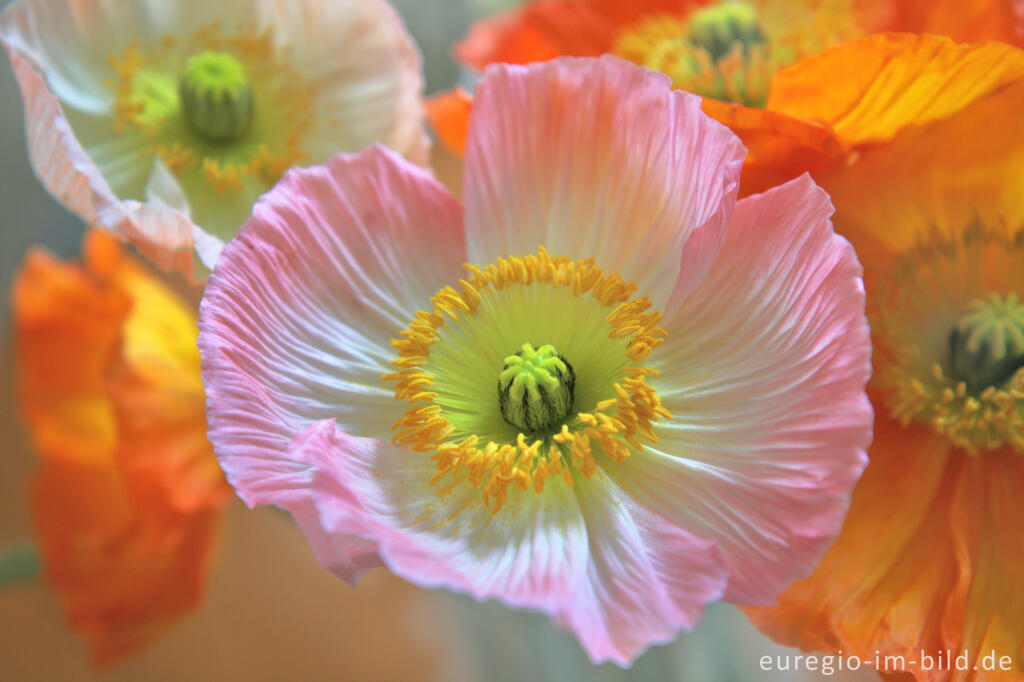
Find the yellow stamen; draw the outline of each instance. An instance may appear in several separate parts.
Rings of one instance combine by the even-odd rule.
[[[875,296],[871,317],[879,359],[876,384],[887,392],[887,405],[893,418],[906,426],[915,421],[931,425],[934,430],[971,454],[1007,446],[1024,454],[1024,370],[1019,367],[1021,349],[1014,334],[1004,337],[998,333],[1017,319],[1018,296],[1024,289],[1024,275],[1017,264],[1024,258],[1024,244],[1000,231],[974,226],[953,240],[936,234],[929,242],[904,254],[890,287]]]
[[[313,91],[307,80],[280,57],[267,30],[225,36],[216,22],[183,39],[170,36],[144,48],[137,42],[107,59],[115,76],[109,86],[114,92],[115,131],[139,130],[146,136],[150,145],[140,153],[157,155],[174,174],[194,173],[197,181],[206,183],[219,193],[237,191],[250,179],[265,187],[275,182],[284,171],[309,159],[300,141],[312,125]],[[238,120],[236,128],[213,125],[213,113],[205,112],[205,119],[183,101],[178,75],[188,73],[189,57],[211,55],[232,62],[251,77],[246,87],[252,113]],[[197,119],[210,120],[208,126],[197,125]]]
[[[431,298],[432,312],[417,312],[413,321],[391,342],[399,357],[393,363],[398,371],[382,378],[394,383],[396,399],[410,402],[411,408],[394,424],[393,442],[421,452],[430,452],[438,468],[434,483],[449,475],[456,482],[465,480],[482,489],[485,504],[496,514],[507,499],[509,485],[541,493],[548,478],[559,477],[570,487],[576,474],[589,478],[597,469],[596,455],[602,452],[614,461],[622,461],[643,447],[642,440],[657,442],[652,426],[658,420],[672,417],[645,378],[658,372],[648,368],[627,365],[621,381],[614,383],[614,396],[597,404],[593,412],[568,416],[559,430],[549,436],[532,437],[520,432],[514,443],[483,442],[474,434],[454,443],[447,440],[456,430],[440,405],[434,404],[438,394],[430,390],[436,378],[423,369],[428,363],[431,347],[440,340],[440,328],[476,313],[483,298],[512,285],[538,284],[570,288],[576,297],[590,296],[609,309],[606,318],[609,339],[628,338],[624,354],[635,362],[643,361],[667,334],[658,324],[661,318],[647,298],[630,299],[637,286],[598,268],[592,259],[573,261],[566,257],[551,257],[542,246],[536,255],[505,257],[486,267],[464,265],[470,276],[459,282],[459,289],[444,287]],[[446,494],[453,486],[452,482],[438,489],[438,494]]]

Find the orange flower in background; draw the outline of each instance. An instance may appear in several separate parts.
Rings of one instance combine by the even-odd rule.
[[[876,77],[819,81],[821,94],[816,96],[808,68],[804,114],[833,122],[838,133],[890,139],[863,152],[857,164],[816,175],[836,203],[836,228],[853,242],[863,262],[875,353],[871,390],[877,416],[869,465],[856,490],[842,534],[815,572],[783,593],[777,607],[749,608],[748,613],[761,629],[784,644],[857,656],[873,665],[877,659],[886,678],[927,680],[1024,680],[1024,216],[1024,51],[996,44],[973,47],[906,38],[882,55],[863,49],[871,43],[848,45],[826,58],[834,63],[859,63],[861,76],[875,71]],[[883,88],[892,91],[881,116],[868,96]],[[819,76],[830,73],[822,60]]]
[[[749,151],[743,175],[742,194],[757,192],[806,172],[816,172],[844,163],[853,151],[874,141],[850,133],[840,134],[826,121],[802,114],[802,66],[792,67],[832,47],[878,31],[938,32],[959,41],[1001,40],[1024,45],[1024,6],[1017,0],[913,1],[877,0],[764,0],[704,2],[693,0],[537,0],[476,24],[455,51],[460,60],[480,70],[495,62],[527,63],[566,55],[591,56],[609,52],[670,75],[674,86],[705,96],[704,111],[729,126],[741,137]],[[468,111],[452,102],[465,94],[443,94],[428,105],[428,115],[442,142],[458,153],[468,122]],[[830,81],[814,81],[830,92],[849,74],[834,74]],[[884,49],[874,59],[886,58]]]
[[[48,580],[60,594],[71,626],[89,641],[94,661],[101,664],[138,649],[167,627],[172,620],[198,605],[202,593],[220,512],[230,492],[206,438],[203,389],[200,381],[195,316],[179,298],[121,250],[114,238],[95,231],[86,238],[83,266],[63,263],[40,251],[32,252],[14,283],[13,297],[21,410],[41,460],[31,495],[39,546]]]

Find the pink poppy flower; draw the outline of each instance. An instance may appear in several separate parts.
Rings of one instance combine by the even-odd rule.
[[[284,170],[298,163],[319,163],[342,151],[356,152],[377,141],[387,144],[417,162],[426,164],[428,147],[422,121],[420,57],[401,20],[386,0],[333,3],[327,0],[121,0],[15,0],[0,13],[0,39],[6,48],[23,94],[30,161],[44,184],[57,199],[89,223],[128,238],[159,265],[204,277],[224,246],[250,214],[254,201],[274,184]]]
[[[199,341],[212,442],[231,483],[249,505],[273,504],[292,511],[324,566],[350,582],[378,564],[419,585],[442,587],[547,613],[577,636],[592,659],[627,665],[644,650],[694,625],[711,600],[770,604],[785,586],[810,571],[838,531],[864,462],[873,418],[864,390],[870,357],[860,266],[849,244],[832,232],[828,197],[806,176],[737,203],[737,179],[745,152],[733,132],[701,113],[699,97],[671,90],[668,78],[613,57],[491,67],[478,90],[466,155],[465,209],[430,175],[381,147],[287,173],[225,250],[201,306]]]

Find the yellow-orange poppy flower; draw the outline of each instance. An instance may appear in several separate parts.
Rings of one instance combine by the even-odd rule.
[[[695,0],[535,0],[521,8],[478,22],[456,49],[458,59],[481,70],[495,62],[526,63],[565,55],[590,56],[609,52],[670,75],[675,86],[704,96],[704,111],[733,129],[748,148],[741,192],[745,194],[760,191],[807,171],[816,172],[844,163],[853,151],[873,140],[837,132],[825,122],[802,114],[800,105],[803,94],[788,82],[787,67],[859,36],[881,31],[943,34],[962,42],[995,39],[1024,45],[1024,8],[1015,0],[900,0],[720,0],[714,3]],[[443,95],[428,104],[428,117],[443,143],[458,152],[468,121],[464,92]],[[833,74],[827,85],[841,87],[844,74]],[[886,58],[884,48],[876,58]]]
[[[863,261],[875,352],[871,389],[877,417],[870,463],[857,488],[841,536],[812,575],[784,591],[777,607],[750,608],[747,612],[763,630],[785,644],[855,656],[897,680],[1024,680],[1024,393],[1024,72],[1024,51],[998,46],[936,46],[930,39],[906,40],[876,67],[869,52],[854,44],[829,57],[836,63],[858,62],[861,78],[821,84],[822,95],[806,98],[804,113],[834,123],[837,130],[861,130],[891,138],[862,152],[857,164],[816,175],[836,203],[836,227],[854,243]],[[817,75],[830,73],[823,62]],[[824,96],[829,87],[841,95]]]
[[[88,641],[96,663],[108,662],[146,644],[176,617],[196,606],[202,594],[219,513],[230,493],[205,435],[204,394],[200,380],[195,316],[178,297],[122,251],[114,238],[95,231],[86,240],[83,265],[64,263],[39,250],[30,254],[14,284],[13,296],[21,409],[42,463],[33,482],[31,498],[40,551],[48,580],[60,594],[70,625]]]

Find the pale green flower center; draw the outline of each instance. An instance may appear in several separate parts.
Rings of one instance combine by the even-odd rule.
[[[204,51],[189,58],[182,69],[179,80],[179,92],[182,111],[189,126],[197,135],[210,142],[219,143],[233,142],[244,136],[252,123],[253,111],[253,96],[245,70],[236,58],[224,52]]]
[[[623,462],[647,442],[656,442],[654,423],[672,418],[648,380],[659,373],[640,364],[666,335],[648,297],[634,297],[637,286],[616,274],[603,272],[591,259],[573,261],[566,256],[552,256],[541,246],[536,254],[510,255],[484,267],[467,265],[468,275],[455,286],[444,286],[431,297],[429,308],[416,312],[408,327],[391,341],[397,356],[391,363],[397,371],[382,376],[383,381],[394,382],[395,398],[409,402],[408,411],[394,424],[392,442],[416,452],[429,453],[439,472],[431,479],[442,499],[465,482],[482,489],[484,503],[496,514],[511,494],[542,493],[549,481],[572,488],[579,477],[589,478],[602,466]],[[523,339],[547,341],[537,349]]]
[[[986,298],[972,301],[950,334],[951,365],[958,378],[966,383],[969,390],[978,391],[991,386],[999,387],[1012,377],[1024,364],[1024,307],[1015,292],[1005,296],[993,293]]]
[[[498,396],[501,413],[506,422],[528,434],[534,434],[560,425],[572,409],[574,400],[575,375],[571,365],[549,343],[535,350],[531,344],[525,343],[518,352],[504,359],[504,366],[498,380]]]

